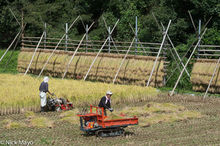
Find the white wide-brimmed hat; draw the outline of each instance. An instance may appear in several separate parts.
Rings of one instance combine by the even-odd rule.
[[[46,83],[50,80],[49,79],[46,75],[44,78],[44,82]]]
[[[107,95],[111,95],[114,94],[110,91],[107,91],[106,94]]]

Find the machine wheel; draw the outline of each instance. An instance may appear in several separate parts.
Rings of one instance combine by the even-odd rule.
[[[115,128],[113,129],[104,129],[96,131],[95,133],[97,137],[110,137],[124,135],[124,129],[122,128]]]
[[[72,104],[70,104],[68,105],[69,109],[70,110],[74,109],[73,108]]]
[[[57,112],[61,111],[61,108],[60,107],[56,107],[55,110]]]

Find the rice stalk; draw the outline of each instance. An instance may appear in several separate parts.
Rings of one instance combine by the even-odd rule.
[[[130,55],[125,61],[119,73],[117,78],[116,83],[123,84],[145,85],[149,77],[155,61],[155,57],[149,57],[145,56],[133,58]],[[113,55],[103,55],[103,54],[98,57],[91,70],[89,74],[87,79],[90,80],[100,81],[109,83],[112,82],[122,60],[122,58],[117,55],[111,54]],[[69,69],[66,75],[67,78],[71,78],[82,79],[86,74],[94,58],[95,53],[90,53],[86,54],[77,54],[72,62],[69,67]],[[70,60],[71,56],[67,54],[56,54],[51,57],[44,71],[44,75],[48,75],[56,77],[62,77],[65,70],[68,62],[65,60]],[[49,57],[50,53],[38,52],[34,59],[29,71],[30,73],[34,74],[38,74]],[[157,62],[155,71],[152,77],[151,86],[163,86],[163,79],[165,75],[164,68],[164,60],[158,59],[161,60]],[[25,72],[33,54],[33,52],[21,52],[18,57],[18,68],[17,66],[19,72]]]

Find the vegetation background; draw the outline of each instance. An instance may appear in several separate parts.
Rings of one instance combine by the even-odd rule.
[[[140,41],[147,42],[161,42],[162,38],[161,32],[153,18],[152,13],[154,13],[158,20],[166,26],[170,18],[172,22],[169,32],[169,35],[181,56],[183,55],[192,43],[198,37],[198,33],[196,34],[187,11],[190,11],[192,15],[198,32],[199,19],[202,21],[202,26],[212,17],[211,21],[207,25],[208,29],[202,41],[202,44],[209,44],[220,45],[220,5],[219,0],[140,0],[72,0],[4,0],[0,0],[0,49],[6,48],[10,43],[19,30],[20,28],[10,11],[11,8],[21,24],[22,14],[23,11],[25,29],[24,36],[40,36],[44,29],[44,23],[47,22],[47,37],[56,37],[60,38],[65,32],[65,23],[71,23],[80,14],[85,24],[90,24],[94,21],[96,22],[89,33],[90,39],[101,40],[105,39],[107,35],[108,35],[102,19],[102,15],[106,20],[108,25],[112,28],[117,19],[121,19],[119,23],[112,35],[115,40],[122,41],[130,41],[133,37],[133,33],[129,26],[129,22],[135,28],[135,16],[138,16],[138,26],[139,30],[138,35]],[[85,32],[85,29],[80,21],[69,31],[69,37],[72,39],[80,39]],[[190,88],[189,81],[184,78],[178,87]],[[171,87],[175,82],[179,72],[175,72],[175,77],[171,79],[167,85]],[[168,53],[168,58],[171,62],[169,71],[171,72],[172,68],[175,64],[172,57]],[[16,62],[12,63],[16,67]],[[189,56],[190,50],[187,55]]]

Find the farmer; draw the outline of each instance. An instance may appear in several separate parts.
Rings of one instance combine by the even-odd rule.
[[[113,112],[113,108],[111,108],[111,99],[112,93],[113,92],[109,91],[105,93],[107,94],[106,95],[102,97],[100,101],[98,106],[104,108],[104,112],[105,116],[107,116],[106,109],[107,109],[111,112]]]
[[[41,106],[41,112],[44,112],[47,100],[46,99],[46,94],[47,92],[51,95],[53,96],[54,94],[49,91],[48,88],[48,83],[49,79],[46,75],[46,77],[44,77],[44,79],[39,88],[40,92]]]

